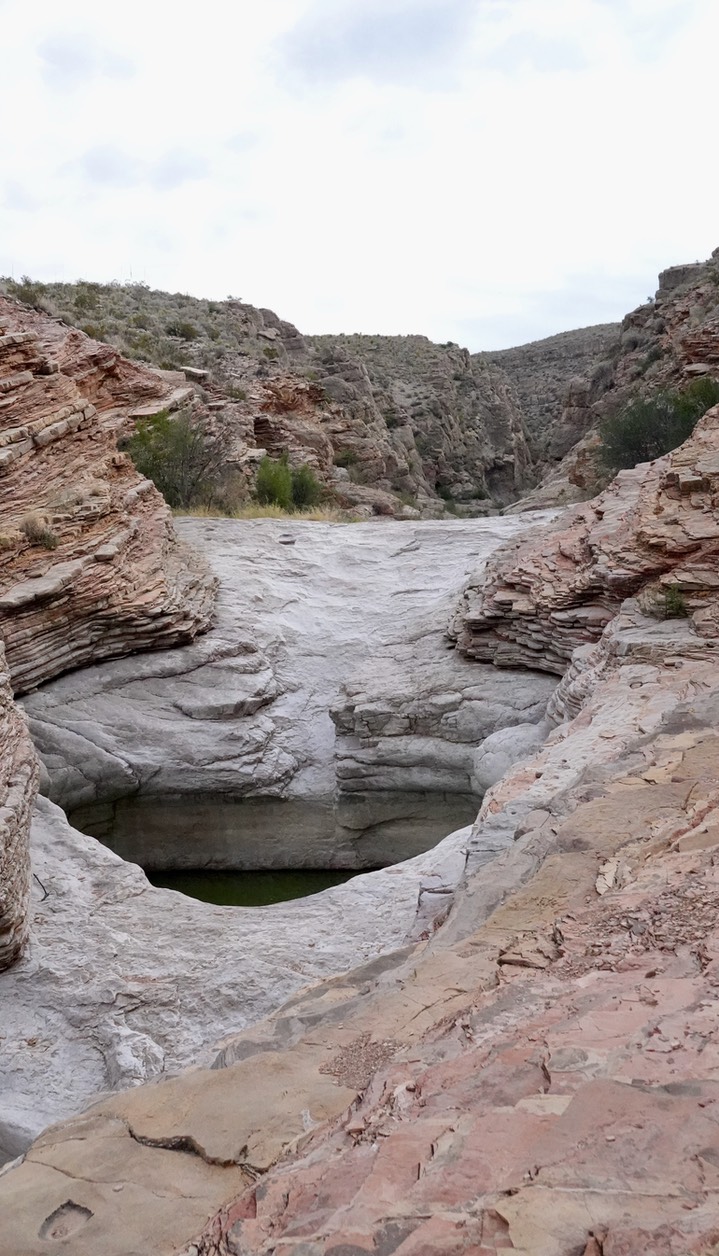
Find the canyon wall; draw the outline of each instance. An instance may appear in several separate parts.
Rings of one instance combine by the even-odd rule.
[[[23,715],[14,704],[2,647],[0,643],[0,971],[11,965],[21,953],[27,936],[30,881],[29,829],[38,773],[37,762]]]
[[[41,1256],[49,1239],[71,1238],[74,1255],[260,1256],[301,1251],[308,1256],[386,1252],[404,1256],[460,1256],[522,1251],[538,1256],[614,1256],[638,1252],[707,1256],[717,1245],[717,983],[719,979],[717,721],[719,717],[717,539],[719,410],[714,410],[683,447],[652,465],[624,474],[604,497],[489,559],[485,602],[475,577],[454,623],[466,653],[564,674],[551,707],[556,726],[543,746],[488,790],[473,829],[463,839],[464,873],[459,886],[441,885],[444,908],[412,943],[296,993],[277,1013],[224,1040],[210,1066],[104,1098],[88,1111],[42,1134],[21,1163],[0,1178],[0,1234],[10,1250]]]
[[[200,558],[177,542],[168,508],[152,484],[138,475],[127,456],[117,452],[116,439],[135,413],[177,404],[189,392],[186,382],[133,366],[112,348],[0,296],[0,642],[4,643],[0,720],[0,966],[13,961],[22,945],[29,873],[27,840],[37,773],[23,718],[12,704],[11,693],[27,691],[62,672],[108,657],[190,640],[210,624],[216,585]]]
[[[233,432],[236,464],[249,489],[261,453],[276,457],[287,452],[293,465],[309,464],[340,505],[367,517],[373,514],[444,513],[444,501],[455,502],[463,513],[486,513],[494,505],[515,501],[536,479],[518,400],[509,376],[498,366],[453,344],[437,345],[422,336],[302,336],[295,327],[272,312],[233,298],[221,303],[154,291],[142,285],[58,284],[15,284],[5,279],[5,289],[110,342],[130,356],[162,367],[184,370],[202,389],[209,408]]]
[[[469,657],[501,666],[530,666],[563,674],[576,648],[597,641],[626,598],[637,597],[642,611],[659,620],[688,617],[697,635],[711,644],[718,634],[717,601],[719,590],[719,456],[719,406],[700,419],[691,438],[671,454],[618,475],[600,496],[563,514],[550,531],[529,542],[520,542],[491,559],[477,584],[469,585],[451,630],[461,650]]]
[[[543,480],[535,490],[529,492],[513,509],[533,509],[575,502],[593,496],[606,482],[608,473],[598,456],[601,421],[621,411],[628,402],[638,397],[649,397],[662,389],[680,390],[696,378],[719,376],[719,249],[705,262],[672,267],[660,273],[656,295],[625,316],[613,339],[590,370],[571,381],[547,431],[549,464],[545,463]]]

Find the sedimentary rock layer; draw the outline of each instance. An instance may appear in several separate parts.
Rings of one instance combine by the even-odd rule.
[[[177,382],[124,361],[115,350],[0,296],[0,576],[0,629],[15,692],[32,688],[49,677],[92,660],[189,640],[210,622],[215,585],[200,560],[177,543],[167,507],[151,483],[138,475],[126,454],[117,453],[116,439],[138,408],[160,409],[176,403],[189,389],[178,390]]]
[[[719,376],[719,249],[707,262],[672,267],[660,274],[656,295],[625,316],[604,356],[592,369],[570,383],[560,407],[556,407],[547,426],[546,453],[550,459],[560,459],[535,490],[529,492],[512,510],[539,509],[579,501],[595,494],[606,481],[607,471],[598,457],[599,443],[598,429],[603,419],[620,412],[630,399],[651,396],[661,389],[680,390],[700,376]]]
[[[470,585],[451,628],[461,650],[470,657],[502,666],[527,666],[563,673],[577,647],[596,641],[625,598],[639,595],[643,610],[657,618],[687,615],[700,637],[718,637],[719,551],[719,406],[701,418],[690,440],[662,459],[619,474],[607,490],[592,501],[574,509],[529,542],[519,542],[490,559],[478,582]]]
[[[13,702],[3,649],[0,642],[0,971],[17,960],[26,939],[28,926],[27,911],[30,888],[30,864],[29,841],[30,820],[37,784],[37,763],[24,717]]]
[[[49,1237],[71,1236],[74,1256],[146,1256],[261,1256],[302,1250],[303,1256],[392,1251],[408,1256],[521,1250],[536,1256],[597,1256],[597,1252],[706,1252],[716,1241],[716,1042],[717,892],[715,861],[719,831],[716,767],[719,689],[712,648],[686,620],[658,624],[633,606],[607,629],[602,657],[593,661],[591,696],[576,719],[557,728],[543,749],[488,792],[468,847],[467,877],[446,925],[415,945],[295,996],[279,1013],[226,1042],[211,1067],[105,1099],[87,1113],[41,1136],[22,1164],[0,1179],[0,1237],[11,1250],[40,1256]]]
[[[327,866],[367,867],[416,854],[450,828],[472,821],[481,792],[473,780],[474,758],[484,739],[503,729],[538,724],[555,685],[547,675],[505,674],[466,661],[448,648],[442,629],[468,574],[507,536],[533,525],[528,516],[519,520],[382,522],[346,526],[298,521],[183,520],[177,524],[183,538],[210,561],[221,582],[215,628],[191,646],[111,663],[62,678],[24,700],[36,742],[50,774],[49,795],[67,809],[131,797],[156,801],[160,814],[171,799],[205,798],[215,804],[260,798],[324,804],[325,812],[302,825],[300,811],[278,820],[278,838],[243,854],[239,840],[220,849],[210,847],[209,835],[189,805],[178,808],[173,820],[178,864],[193,859],[222,866]],[[136,817],[137,842],[125,852],[137,861],[153,860],[150,833]],[[423,822],[435,796],[441,798],[433,836]],[[464,811],[455,818],[449,812],[456,796],[464,796]],[[197,846],[196,831],[207,837],[207,848]],[[334,801],[339,788],[343,803],[338,816]],[[164,857],[174,863],[171,847],[165,843]]]

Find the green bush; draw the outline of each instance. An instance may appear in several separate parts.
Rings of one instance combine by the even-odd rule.
[[[166,324],[165,330],[168,335],[176,337],[185,341],[191,341],[198,338],[200,333],[197,327],[193,324],[184,320],[176,320]]]
[[[323,496],[323,487],[316,477],[311,467],[304,465],[296,469],[291,469],[286,454],[279,459],[263,458],[258,469],[255,494],[258,502],[264,505],[276,505],[287,511],[307,509],[318,504]]]
[[[647,398],[636,398],[623,409],[605,420],[600,427],[602,461],[612,470],[635,467],[638,463],[655,459],[681,445],[691,434],[699,418],[712,406],[719,402],[719,383],[709,377],[703,377],[694,381],[681,392],[664,391]]]
[[[170,506],[178,510],[210,501],[218,478],[222,472],[226,461],[228,440],[224,434],[211,432],[205,420],[196,418],[186,410],[172,416],[166,411],[138,422],[136,430],[125,446],[139,472],[152,480]]]
[[[311,468],[307,465],[303,465],[292,472],[292,501],[295,508],[300,509],[316,506],[321,500],[323,493],[322,487]]]
[[[672,618],[680,618],[687,617],[689,612],[682,592],[680,588],[677,584],[672,584],[665,590],[663,606],[663,616],[665,619]]]
[[[338,451],[333,460],[335,465],[341,468],[348,468],[354,465],[358,462],[358,455],[355,450],[349,448]]]
[[[259,465],[256,483],[256,498],[262,504],[273,504],[288,510],[293,506],[293,476],[285,455],[277,461],[265,456]]]

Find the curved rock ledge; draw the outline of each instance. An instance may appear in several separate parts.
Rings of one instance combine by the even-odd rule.
[[[558,672],[573,643],[579,646],[552,702],[553,717],[567,716],[536,755],[517,764],[487,792],[472,834],[459,839],[466,855],[465,876],[443,927],[376,961],[297,993],[272,1016],[225,1040],[212,1066],[109,1097],[40,1138],[23,1160],[0,1179],[0,1237],[11,1250],[39,1256],[52,1238],[70,1238],[74,1256],[328,1256],[531,1253],[535,1256],[611,1256],[639,1252],[705,1256],[718,1245],[719,1065],[716,987],[719,980],[719,842],[716,501],[713,459],[719,436],[716,410],[674,456],[628,476],[576,520],[574,534],[560,527],[489,563],[488,612],[476,614],[479,649],[503,662],[528,658]],[[657,602],[670,584],[685,598],[689,616],[659,617]],[[577,621],[575,611],[596,604],[612,619],[603,629]]]
[[[491,771],[486,762],[479,782],[474,762],[485,741],[504,729],[506,745],[497,772],[511,760],[513,728],[520,748],[538,729],[556,682],[542,673],[504,673],[466,661],[447,648],[443,630],[449,611],[470,572],[507,536],[537,524],[528,519],[339,525],[299,522],[185,519],[177,522],[181,536],[210,562],[220,582],[216,627],[191,646],[111,662],[63,677],[24,699],[34,739],[46,767],[48,795],[70,812],[104,804],[94,821],[122,827],[128,857],[159,866],[187,865],[190,858],[209,866],[261,866],[262,851],[254,846],[243,863],[238,844],[198,847],[196,836],[203,797],[216,806],[271,798],[315,806],[309,825],[303,823],[300,808],[288,809],[278,857],[285,865],[366,867],[415,855],[453,826],[471,822]],[[129,807],[144,800],[143,853],[131,837],[143,819]],[[418,814],[435,806],[434,832],[419,832]],[[165,841],[159,829],[171,799],[173,839]]]
[[[60,673],[97,659],[188,641],[210,624],[215,586],[200,558],[177,542],[168,508],[150,482],[138,475],[128,457],[117,452],[117,438],[139,407],[157,410],[174,405],[191,391],[173,379],[125,361],[114,349],[0,296],[0,509],[3,518],[0,542],[0,628],[15,693],[25,691]]]
[[[508,737],[543,736],[539,722],[556,683],[549,676],[503,673],[468,662],[446,647],[443,624],[467,575],[507,534],[532,525],[528,517],[519,521],[350,525],[212,520],[180,520],[179,531],[209,559],[220,580],[216,627],[190,646],[112,661],[63,676],[22,700],[43,762],[44,790],[69,810],[102,803],[111,820],[126,815],[124,834],[113,836],[122,852],[156,866],[369,866],[419,856],[302,902],[251,910],[213,907],[150,886],[141,871],[72,828],[51,800],[39,802],[33,834],[35,873],[31,949],[2,983],[8,1065],[2,1069],[0,1148],[7,1157],[21,1151],[46,1123],[69,1114],[101,1091],[124,1087],[207,1059],[220,1038],[259,1020],[304,984],[406,944],[445,916],[464,866],[467,829],[420,856],[450,826],[454,807],[470,821],[479,805],[471,781],[477,746],[502,732]],[[249,850],[239,830],[242,803],[270,799],[280,809]],[[350,817],[342,809],[345,764],[359,745],[368,765],[359,787],[347,792]],[[320,830],[316,812],[303,824],[301,805],[325,801],[330,819],[339,778],[339,819]],[[337,737],[334,722],[349,702],[364,726]],[[221,846],[209,827],[224,804],[230,812]],[[434,834],[418,833],[418,797],[424,813],[434,806]],[[216,815],[197,812],[197,799],[210,800]]]
[[[225,1256],[389,1251],[443,1254],[521,1250],[540,1256],[644,1251],[703,1253],[716,1241],[717,1076],[715,989],[718,957],[716,853],[719,833],[716,769],[719,684],[712,650],[686,622],[672,626],[673,638],[633,610],[610,629],[590,704],[487,795],[471,844],[467,879],[444,928],[414,945],[299,993],[270,1018],[227,1040],[212,1067],[115,1095],[40,1138],[20,1165],[0,1179],[0,1235],[12,1251],[45,1252],[47,1231],[72,1234],[73,1255]]]

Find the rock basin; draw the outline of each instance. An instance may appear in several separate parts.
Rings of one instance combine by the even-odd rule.
[[[517,728],[517,754],[545,731],[541,720],[555,679],[473,663],[448,648],[444,636],[448,613],[466,578],[503,539],[537,523],[527,517],[469,522],[348,525],[182,520],[178,531],[209,560],[221,582],[216,626],[192,646],[108,662],[67,675],[25,697],[24,704],[43,763],[45,797],[38,802],[33,830],[34,898],[30,949],[2,979],[4,1054],[1,1081],[0,1153],[16,1156],[42,1127],[75,1111],[99,1092],[118,1089],[214,1058],[218,1042],[258,1021],[308,982],[369,962],[433,930],[464,870],[468,828],[482,792],[473,779],[476,756],[501,734],[498,758],[507,760],[507,730]],[[70,825],[63,810],[103,809],[110,843],[113,815],[142,806],[173,810],[160,864],[167,867],[243,866],[239,846],[218,862],[216,837],[187,804],[198,799],[241,812],[242,807],[323,808],[327,817],[319,861],[313,825],[281,832],[286,867],[293,841],[303,867],[367,867],[391,863],[305,900],[249,909],[214,906],[150,885],[140,869]],[[149,858],[137,843],[133,856]]]

